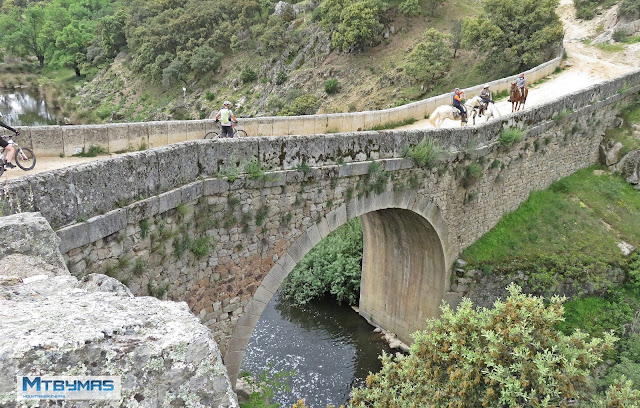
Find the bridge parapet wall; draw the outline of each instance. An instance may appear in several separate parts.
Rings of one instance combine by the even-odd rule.
[[[202,139],[207,132],[217,129],[212,120],[192,120],[188,121],[165,121],[95,125],[49,126],[20,127],[25,146],[30,144],[39,156],[70,156],[83,150],[88,151],[91,146],[98,146],[111,153],[140,150],[186,141]],[[451,103],[451,95],[444,94],[393,108],[380,110],[348,113],[279,117],[243,118],[241,124],[248,134],[255,136],[305,135],[333,132],[352,132],[370,129],[393,122],[399,122],[408,118],[421,119],[435,110],[439,105]],[[530,84],[549,75],[563,62],[560,56],[524,72]],[[494,92],[507,89],[514,77],[509,77],[489,82]],[[465,89],[468,98],[477,95],[482,89],[482,84]]]

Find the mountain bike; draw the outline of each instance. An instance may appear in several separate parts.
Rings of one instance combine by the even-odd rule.
[[[20,147],[12,138],[12,136],[1,136],[10,144],[14,146],[15,152],[15,156],[14,158],[17,166],[23,170],[27,171],[33,169],[36,163],[36,159],[35,155],[31,149],[27,148]],[[4,148],[0,146],[0,176],[4,173],[5,169],[6,159],[6,152]],[[13,137],[20,135],[17,132]]]
[[[215,121],[216,125],[217,125],[218,129],[213,131],[207,132],[204,137],[204,139],[215,139],[219,137],[220,137],[221,131],[221,125],[219,121]],[[238,129],[236,125],[238,123],[232,121],[233,133],[233,137],[246,137],[248,136],[246,132],[242,129]]]

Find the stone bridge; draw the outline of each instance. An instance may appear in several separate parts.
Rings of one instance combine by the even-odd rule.
[[[212,332],[221,349],[232,381],[237,376],[248,341],[264,308],[296,263],[323,238],[350,219],[361,217],[364,234],[364,251],[360,314],[408,343],[412,332],[422,327],[425,318],[438,316],[441,301],[458,302],[461,293],[450,291],[451,266],[460,252],[493,227],[504,213],[514,210],[535,190],[547,188],[553,181],[597,162],[598,150],[605,129],[611,126],[619,110],[640,92],[640,70],[559,100],[476,127],[419,131],[387,131],[185,142],[7,182],[3,185],[4,211],[41,211],[57,232],[68,267],[77,277],[96,271],[118,278],[134,293],[185,302]],[[408,148],[418,145],[424,139],[445,151],[431,166],[421,166],[405,154]],[[524,138],[510,145],[500,141],[507,129],[516,129]]]

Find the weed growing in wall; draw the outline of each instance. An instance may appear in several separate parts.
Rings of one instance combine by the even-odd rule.
[[[414,160],[415,164],[421,167],[430,169],[439,161],[441,160],[444,154],[443,149],[430,139],[423,138],[416,146],[406,146],[404,152],[404,157],[410,157]]]
[[[190,243],[190,249],[193,254],[198,258],[202,258],[208,256],[212,252],[215,247],[215,242],[212,238],[208,236],[203,236],[205,237],[198,238],[194,240]]]
[[[383,124],[378,125],[366,130],[371,130],[375,131],[388,129],[392,129],[403,126],[409,125],[414,123],[418,120],[415,118],[408,118],[398,121],[393,121],[387,122]]]
[[[523,139],[524,135],[521,129],[514,128],[510,128],[506,129],[503,129],[500,134],[497,140],[498,145],[505,147],[511,147],[515,143]]]
[[[256,221],[256,226],[262,226],[268,215],[269,211],[269,206],[264,206],[256,211],[256,216],[255,223]]]
[[[573,111],[573,110],[569,108],[566,109],[560,112],[552,117],[552,120],[557,121],[558,121],[574,112]]]
[[[472,163],[466,167],[463,175],[461,181],[463,187],[468,188],[475,184],[482,178],[483,174],[483,170],[482,166],[477,163]]]
[[[306,162],[307,161],[303,161],[301,164],[295,167],[296,170],[302,172],[304,176],[306,176],[310,173],[312,169],[311,168]]]
[[[141,238],[145,238],[149,235],[150,227],[150,223],[148,219],[144,219],[139,222],[139,225]]]
[[[368,171],[364,178],[363,182],[359,184],[359,195],[368,195],[371,193],[380,194],[385,190],[390,177],[390,173],[382,169],[381,165],[377,162],[373,161],[369,166]]]

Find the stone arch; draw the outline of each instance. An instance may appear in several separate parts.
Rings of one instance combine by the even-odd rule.
[[[232,335],[229,340],[224,357],[224,362],[231,380],[235,384],[244,354],[253,331],[263,311],[283,281],[303,257],[328,234],[351,219],[365,215],[363,219],[364,250],[363,265],[363,280],[366,280],[364,269],[370,267],[370,277],[381,273],[386,263],[380,262],[376,266],[372,259],[374,248],[378,245],[393,245],[393,240],[403,235],[400,245],[407,244],[410,248],[402,248],[399,259],[405,259],[400,268],[401,274],[406,274],[413,264],[420,265],[421,273],[425,266],[439,268],[426,284],[438,292],[429,295],[428,307],[435,310],[426,313],[421,309],[411,318],[421,316],[424,320],[428,317],[437,316],[440,303],[448,289],[452,263],[456,255],[455,245],[450,234],[445,220],[438,206],[425,197],[414,192],[401,192],[387,191],[374,197],[358,197],[331,211],[297,238],[266,275],[237,322]],[[380,304],[372,303],[370,307],[361,312],[368,320],[383,327],[386,322],[396,318],[392,329],[398,331],[402,323],[398,321],[398,311],[380,315],[385,317],[379,318],[377,314]],[[411,257],[419,246],[421,238],[426,241],[421,247],[436,252],[433,262],[424,262]],[[416,285],[411,297],[415,299],[419,294],[420,288]],[[368,290],[376,290],[381,288],[374,283]],[[377,235],[377,242],[366,243]],[[390,277],[385,284],[397,278]],[[408,341],[407,337],[399,335],[401,339]],[[374,298],[384,298],[372,293]],[[415,285],[415,281],[403,284]],[[406,325],[406,329],[410,330],[411,325]],[[377,279],[368,279],[373,283]],[[364,298],[361,291],[361,303]],[[382,230],[382,235],[377,234]],[[385,223],[391,223],[385,227]]]

